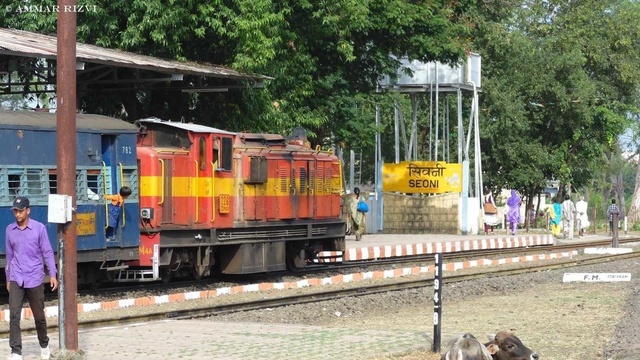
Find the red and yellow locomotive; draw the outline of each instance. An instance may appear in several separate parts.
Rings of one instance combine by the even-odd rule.
[[[197,278],[213,273],[241,274],[302,268],[322,250],[344,250],[345,228],[341,215],[342,169],[339,159],[330,152],[310,148],[304,130],[298,128],[290,138],[277,135],[230,132],[196,124],[146,119],[138,121],[137,155],[139,174],[140,238],[140,260],[127,262],[128,267],[120,273],[119,280],[169,279],[174,275],[187,273]]]

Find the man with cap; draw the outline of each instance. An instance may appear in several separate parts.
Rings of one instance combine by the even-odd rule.
[[[11,348],[10,360],[22,360],[22,347],[20,323],[22,307],[25,295],[33,314],[39,343],[41,350],[41,359],[50,359],[49,339],[47,333],[46,317],[44,310],[44,281],[45,277],[44,268],[45,263],[49,273],[52,290],[56,290],[58,285],[54,254],[47,233],[45,225],[30,218],[29,198],[20,196],[15,198],[12,208],[16,221],[8,225],[6,229],[6,269],[7,288],[9,292],[10,324],[9,344]]]

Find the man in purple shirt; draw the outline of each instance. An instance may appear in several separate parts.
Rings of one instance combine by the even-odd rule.
[[[45,263],[49,273],[52,290],[56,290],[58,285],[56,277],[57,273],[53,251],[44,224],[29,218],[30,210],[28,198],[20,196],[14,200],[12,208],[16,221],[6,227],[6,269],[7,289],[9,293],[10,321],[10,336],[9,343],[12,350],[8,360],[22,360],[22,347],[20,321],[23,301],[26,295],[33,314],[39,342],[41,349],[41,359],[45,360],[50,358],[49,339],[47,333],[46,317],[44,310],[44,265]]]

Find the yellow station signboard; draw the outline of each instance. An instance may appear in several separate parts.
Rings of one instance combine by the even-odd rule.
[[[462,164],[441,162],[417,161],[412,162],[388,163],[383,164],[382,171],[382,183],[383,191],[387,191],[409,193],[435,193],[458,192],[462,192]]]

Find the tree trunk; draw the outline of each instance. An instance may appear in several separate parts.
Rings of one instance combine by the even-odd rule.
[[[558,203],[562,203],[564,201],[565,189],[566,184],[562,181],[561,180],[558,184],[558,191],[555,198]]]
[[[614,198],[616,198],[619,209],[619,219],[623,219],[626,214],[626,206],[624,196],[624,183],[622,174],[610,175],[612,189],[615,193]]]
[[[640,164],[637,168],[636,176],[635,187],[630,206],[628,217],[630,224],[634,224],[639,220],[640,214]]]

